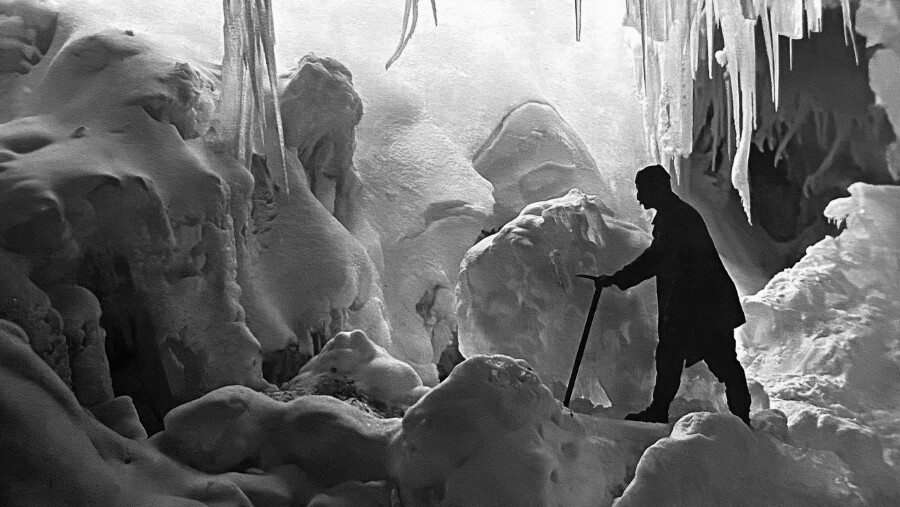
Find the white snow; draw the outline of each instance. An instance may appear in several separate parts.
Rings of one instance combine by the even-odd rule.
[[[372,342],[362,331],[357,330],[352,332],[341,332],[332,337],[319,353],[303,366],[297,375],[286,387],[290,388],[296,384],[313,379],[332,378],[352,381],[357,389],[371,400],[380,404],[390,406],[400,405],[409,406],[429,390],[423,386],[422,381],[411,366],[389,355],[385,349]]]
[[[812,448],[834,450],[857,477],[857,483],[895,500],[900,494],[896,479],[900,470],[900,270],[898,234],[900,201],[900,188],[857,184],[850,187],[851,197],[834,200],[825,211],[831,219],[845,222],[847,227],[837,238],[827,238],[809,248],[806,257],[791,268],[775,276],[761,292],[744,300],[749,322],[742,330],[743,358],[749,375],[761,380],[770,396],[772,407],[787,412],[792,435]]]

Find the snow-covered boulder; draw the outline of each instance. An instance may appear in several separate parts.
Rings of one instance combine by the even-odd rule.
[[[460,333],[460,349],[464,356],[479,354],[503,354],[528,361],[558,395],[566,389],[594,289],[593,282],[574,276],[578,274],[610,274],[632,260],[650,244],[650,235],[631,224],[617,219],[599,198],[572,189],[566,196],[530,205],[496,234],[483,240],[468,252],[462,264],[458,288]],[[579,376],[582,396],[592,394],[594,404],[617,405],[630,409],[649,402],[656,337],[654,283],[650,281],[625,293],[613,287],[602,292]]]
[[[516,217],[529,204],[563,196],[574,187],[588,194],[598,194],[607,202],[613,198],[609,185],[604,179],[586,145],[574,130],[550,104],[530,101],[517,107],[507,114],[491,135],[479,149],[472,160],[475,170],[494,186],[493,195],[495,202],[490,222],[492,228],[500,227]]]
[[[368,481],[388,478],[388,441],[399,426],[399,419],[378,419],[353,407],[348,403],[326,396],[305,396],[285,403],[241,386],[227,386],[172,410],[166,417],[166,429],[150,438],[152,444],[170,456],[197,469],[210,473],[219,473],[252,467],[267,471],[288,465],[299,466],[314,482],[329,487],[351,480]]]
[[[752,431],[737,418],[726,414],[695,413],[684,417],[675,426],[670,437],[659,440],[646,451],[637,466],[634,479],[616,503],[617,507],[653,505],[665,506],[688,505],[731,505],[740,506],[763,505],[820,506],[865,505],[855,486],[847,479],[848,470],[832,454],[810,451],[787,444],[767,432]],[[770,430],[779,431],[776,424]]]
[[[900,333],[900,253],[900,187],[855,184],[850,187],[851,196],[833,201],[825,211],[831,219],[846,222],[846,228],[838,237],[828,237],[808,249],[806,256],[793,267],[776,275],[761,292],[744,300],[749,322],[741,331],[748,374],[762,382],[771,397],[771,406],[787,412],[794,437],[813,448],[834,451],[847,465],[870,495],[881,495],[894,501],[900,497],[896,478],[900,473],[900,364],[897,353]]]
[[[392,475],[397,482],[401,500],[405,506],[446,505],[474,506],[489,505],[552,505],[585,506],[609,505],[628,480],[629,471],[644,448],[663,435],[653,428],[636,428],[612,430],[601,423],[595,427],[563,408],[526,362],[499,355],[473,357],[458,365],[445,380],[410,409],[404,417],[401,429],[392,442]]]
[[[3,430],[0,440],[0,505],[123,505],[146,506],[193,504],[247,506],[257,504],[262,498],[279,499],[285,506],[290,499],[316,494],[324,488],[314,486],[297,466],[289,465],[261,473],[237,472],[215,476],[200,472],[172,459],[142,440],[129,439],[106,427],[81,406],[71,390],[30,347],[4,325],[0,329],[0,424]]]
[[[323,348],[322,351],[303,366],[296,377],[287,384],[286,388],[291,389],[299,385],[308,385],[330,380],[352,382],[357,391],[371,401],[382,405],[407,407],[412,404],[428,391],[414,369],[406,363],[394,358],[383,348],[375,344],[360,330],[337,333]]]

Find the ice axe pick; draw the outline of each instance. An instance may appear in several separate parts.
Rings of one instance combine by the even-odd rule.
[[[595,284],[595,288],[590,307],[586,320],[583,333],[575,359],[572,372],[570,377],[564,399],[564,406],[568,407],[570,402],[579,368],[584,354],[591,327],[597,308],[599,299],[603,286]],[[595,281],[603,278],[607,278],[607,276],[597,276],[591,275],[579,274],[575,276]]]

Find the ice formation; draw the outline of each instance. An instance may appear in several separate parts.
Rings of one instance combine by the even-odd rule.
[[[569,377],[594,285],[575,274],[610,274],[635,258],[650,242],[650,236],[631,224],[617,219],[599,198],[573,190],[564,197],[531,204],[496,234],[483,240],[468,252],[462,264],[458,284],[460,349],[464,356],[499,353],[527,360],[548,384],[563,392]],[[603,293],[579,375],[581,388],[576,393],[599,405],[638,406],[649,398],[655,331],[649,320],[655,311],[652,282],[625,293],[611,288]]]
[[[281,150],[281,160],[285,159],[281,112],[279,106],[279,94],[275,56],[275,34],[271,0],[223,0],[224,25],[224,51],[221,74],[221,88],[217,113],[224,145],[236,159],[249,166],[254,149],[259,150],[258,144],[273,144]],[[276,122],[268,132],[274,131],[275,137],[274,141],[263,139],[270,113]],[[287,166],[282,163],[284,178],[288,179]],[[284,189],[289,194],[289,186]]]
[[[670,436],[660,440],[646,451],[637,466],[634,479],[614,505],[622,507],[652,505],[769,505],[822,506],[865,505],[867,500],[880,504],[876,499],[863,497],[854,483],[848,479],[848,470],[830,456],[804,450],[802,444],[795,446],[783,441],[785,433],[784,422],[777,413],[765,414],[775,423],[764,430],[750,431],[736,418],[721,414],[695,413],[684,417],[675,426]]]
[[[297,385],[314,383],[329,379],[352,382],[359,393],[375,403],[388,406],[399,406],[408,407],[429,390],[424,386],[421,379],[412,367],[388,354],[386,350],[372,342],[362,331],[356,330],[351,332],[342,332],[333,336],[318,354],[303,366],[296,377],[285,386],[288,390]]]
[[[837,238],[826,238],[809,249],[806,258],[774,277],[763,291],[744,300],[749,322],[743,330],[744,358],[748,373],[761,381],[771,397],[771,406],[788,413],[788,425],[794,439],[813,449],[835,452],[856,477],[858,485],[895,502],[899,495],[897,478],[900,462],[900,429],[897,408],[900,404],[900,365],[897,355],[900,324],[900,288],[897,232],[900,188],[856,184],[850,187],[851,197],[833,201],[827,211],[829,218],[846,222],[847,228]]]
[[[459,364],[449,377],[409,410],[403,419],[401,430],[392,442],[392,475],[397,479],[400,499],[407,506],[444,505],[609,505],[628,479],[628,472],[645,448],[663,435],[659,427],[625,428],[621,421],[592,422],[563,409],[527,362],[504,356],[478,356]]]
[[[588,194],[599,195],[606,200],[615,199],[607,183],[603,178],[590,152],[576,132],[572,129],[551,105],[534,102],[528,102],[517,107],[504,118],[495,131],[473,157],[473,168],[493,185],[494,208],[488,222],[491,228],[499,228],[514,218],[529,204],[565,195],[571,188],[578,188]]]
[[[696,136],[693,115],[695,110],[694,83],[704,45],[708,77],[714,79],[714,61],[725,70],[725,81],[715,86],[726,86],[724,94],[717,90],[715,111],[719,119],[712,122],[714,151],[723,137],[728,143],[725,163],[731,182],[739,192],[745,213],[750,220],[749,150],[761,113],[757,105],[757,22],[762,25],[774,110],[779,108],[781,36],[792,41],[822,30],[822,0],[695,0],[680,2],[653,2],[641,0],[627,0],[628,9],[625,24],[639,31],[641,40],[639,63],[642,69],[640,87],[644,92],[644,121],[648,144],[655,157],[681,175],[682,159],[693,151]],[[856,50],[849,0],[840,0],[844,23],[844,40]],[[717,27],[721,30],[723,48],[715,52]],[[803,114],[790,119],[797,124],[803,120]],[[717,170],[716,158],[713,154],[712,169]],[[830,159],[820,169],[825,172]],[[720,115],[727,110],[727,119]]]
[[[184,399],[232,382],[265,387],[259,369],[259,343],[246,326],[238,302],[234,250],[234,219],[240,222],[242,209],[230,202],[248,195],[253,182],[231,162],[203,149],[199,137],[208,126],[214,102],[212,81],[201,65],[170,56],[148,38],[126,30],[101,29],[76,21],[65,10],[54,25],[53,43],[39,66],[7,83],[11,100],[3,100],[0,144],[3,148],[2,205],[5,211],[0,219],[5,256],[21,277],[18,289],[36,299],[13,299],[8,312],[21,317],[34,346],[68,380],[68,355],[101,347],[88,323],[83,344],[65,315],[61,323],[50,301],[68,307],[66,295],[56,301],[41,294],[76,294],[73,284],[85,286],[97,295],[107,314],[143,320],[130,347],[147,347],[145,357],[157,356],[158,371],[145,370],[145,385],[161,408],[169,395]],[[161,375],[167,379],[168,389],[148,386]],[[122,310],[137,300],[143,305],[139,312]],[[122,322],[122,333],[130,333],[131,323]],[[208,346],[210,336],[215,336],[216,346]]]

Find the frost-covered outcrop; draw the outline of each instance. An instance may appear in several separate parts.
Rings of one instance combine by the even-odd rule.
[[[392,476],[396,479],[403,504],[409,506],[442,505],[609,505],[628,480],[637,459],[646,447],[665,434],[667,428],[638,427],[615,421],[596,424],[576,416],[562,407],[527,362],[498,355],[473,357],[457,366],[448,378],[408,411],[403,420],[401,429],[392,442]]]
[[[848,476],[848,470],[832,454],[805,450],[803,443],[792,445],[786,435],[785,420],[777,413],[765,413],[765,421],[769,424],[763,429],[751,431],[736,418],[723,414],[694,413],[684,417],[675,426],[670,436],[658,441],[645,452],[637,466],[634,479],[615,505],[622,507],[652,505],[772,505],[823,506],[867,505],[865,499]],[[875,498],[867,498],[872,504],[883,505]]]
[[[7,321],[0,321],[0,423],[3,427],[0,451],[0,502],[4,505],[120,505],[151,506],[184,504],[242,506],[309,505],[327,501],[353,505],[390,505],[390,487],[383,482],[361,482],[374,478],[388,478],[388,441],[399,426],[399,419],[379,420],[330,397],[311,397],[290,403],[280,403],[248,388],[231,385],[172,412],[166,420],[166,430],[149,442],[132,415],[129,425],[128,411],[109,406],[101,416],[92,416],[56,374],[11,329]],[[128,406],[128,399],[116,398],[116,404]]]
[[[186,399],[231,382],[265,388],[260,369],[260,345],[245,324],[237,277],[234,230],[243,228],[242,202],[248,201],[253,182],[248,173],[227,158],[209,150],[198,137],[207,129],[214,99],[214,83],[201,64],[172,57],[150,39],[127,30],[97,29],[66,11],[59,15],[53,43],[40,65],[14,80],[4,102],[0,139],[3,171],[0,175],[0,206],[11,211],[0,216],[3,256],[12,259],[24,294],[37,294],[37,299],[12,294],[3,315],[28,327],[54,313],[49,307],[58,305],[62,323],[49,322],[51,330],[36,330],[32,345],[68,380],[66,355],[99,354],[104,348],[80,304],[68,296],[88,288],[95,295],[105,316],[106,337],[116,336],[106,349],[127,357],[139,357],[133,390],[142,390],[157,412],[168,409],[174,398]],[[51,296],[42,301],[40,290]],[[103,369],[100,356],[93,362]],[[82,341],[78,327],[87,333]]]
[[[412,404],[428,391],[415,371],[411,366],[393,357],[383,348],[372,342],[362,331],[356,330],[350,332],[340,332],[330,339],[320,352],[301,368],[297,376],[286,385],[285,389],[294,389],[302,385],[314,387],[319,382],[344,382],[352,384],[355,390],[372,402],[381,406],[405,408]]]
[[[812,448],[835,452],[851,470],[860,486],[868,489],[870,498],[898,499],[899,493],[896,480],[900,458],[900,431],[897,408],[900,404],[900,363],[897,355],[900,333],[900,262],[898,236],[900,188],[857,184],[850,187],[851,197],[833,201],[827,210],[829,218],[847,223],[840,236],[826,238],[809,249],[807,255],[793,267],[775,276],[762,292],[744,299],[749,321],[742,334],[748,373],[761,381],[771,396],[771,405],[789,414],[788,424],[793,436]]]
[[[650,235],[631,224],[617,219],[599,198],[572,189],[566,196],[530,205],[496,234],[483,240],[469,251],[463,261],[458,288],[460,333],[460,349],[463,355],[500,353],[528,361],[554,390],[565,390],[594,288],[592,282],[574,276],[578,274],[609,274],[631,261],[650,244]],[[620,404],[624,407],[639,407],[649,396],[656,333],[653,283],[648,283],[626,293],[615,289],[606,290],[602,295],[579,377],[582,387],[575,394],[589,395],[595,404]]]
[[[493,185],[494,208],[489,224],[493,228],[499,228],[516,217],[523,208],[532,203],[560,197],[573,188],[577,188],[588,194],[598,194],[606,201],[614,199],[608,182],[604,180],[589,150],[580,137],[552,106],[537,102],[527,102],[512,110],[500,123],[492,134],[479,149],[473,158],[473,165],[477,172]]]

